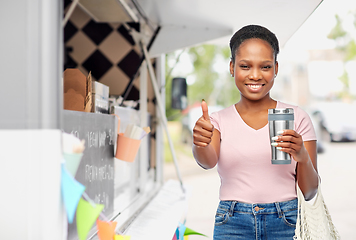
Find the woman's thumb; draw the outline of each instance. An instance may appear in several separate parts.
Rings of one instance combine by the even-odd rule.
[[[208,112],[208,108],[207,104],[204,99],[203,99],[201,104],[203,116],[205,120],[210,121],[210,118]]]

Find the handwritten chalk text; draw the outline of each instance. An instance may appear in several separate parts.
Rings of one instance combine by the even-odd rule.
[[[85,167],[85,181],[89,182],[100,181],[109,180],[113,180],[114,178],[114,167],[110,165],[105,165],[98,167],[100,166],[91,165],[87,164]]]

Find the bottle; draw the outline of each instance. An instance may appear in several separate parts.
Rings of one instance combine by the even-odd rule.
[[[294,112],[293,108],[286,108],[284,109],[280,108],[277,108],[273,109],[269,109],[268,112],[269,129],[270,141],[272,143],[274,142],[273,137],[278,136],[277,132],[282,131],[288,129],[294,129]],[[289,154],[285,152],[279,151],[276,147],[272,146],[271,147],[272,154],[271,159],[272,164],[290,164],[291,162],[291,158]]]

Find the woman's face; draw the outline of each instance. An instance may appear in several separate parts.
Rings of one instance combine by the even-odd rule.
[[[254,101],[263,99],[265,97],[269,97],[269,92],[273,85],[275,76],[278,72],[278,62],[275,62],[273,50],[269,44],[265,41],[260,39],[250,39],[245,41],[240,45],[235,54],[235,65],[230,61],[230,73],[235,77],[235,83],[241,94],[241,97]]]

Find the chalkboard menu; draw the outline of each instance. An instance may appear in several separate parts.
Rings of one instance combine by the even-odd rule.
[[[85,148],[83,157],[81,161],[77,172],[75,178],[86,187],[85,192],[95,203],[99,203],[105,206],[102,213],[109,218],[113,214],[114,188],[115,171],[114,164],[114,145],[116,144],[117,130],[117,118],[112,115],[64,110],[63,117],[63,131],[74,135],[80,139],[85,139]],[[73,239],[77,238],[77,234],[75,220],[72,225],[70,223],[68,230],[68,239]]]

